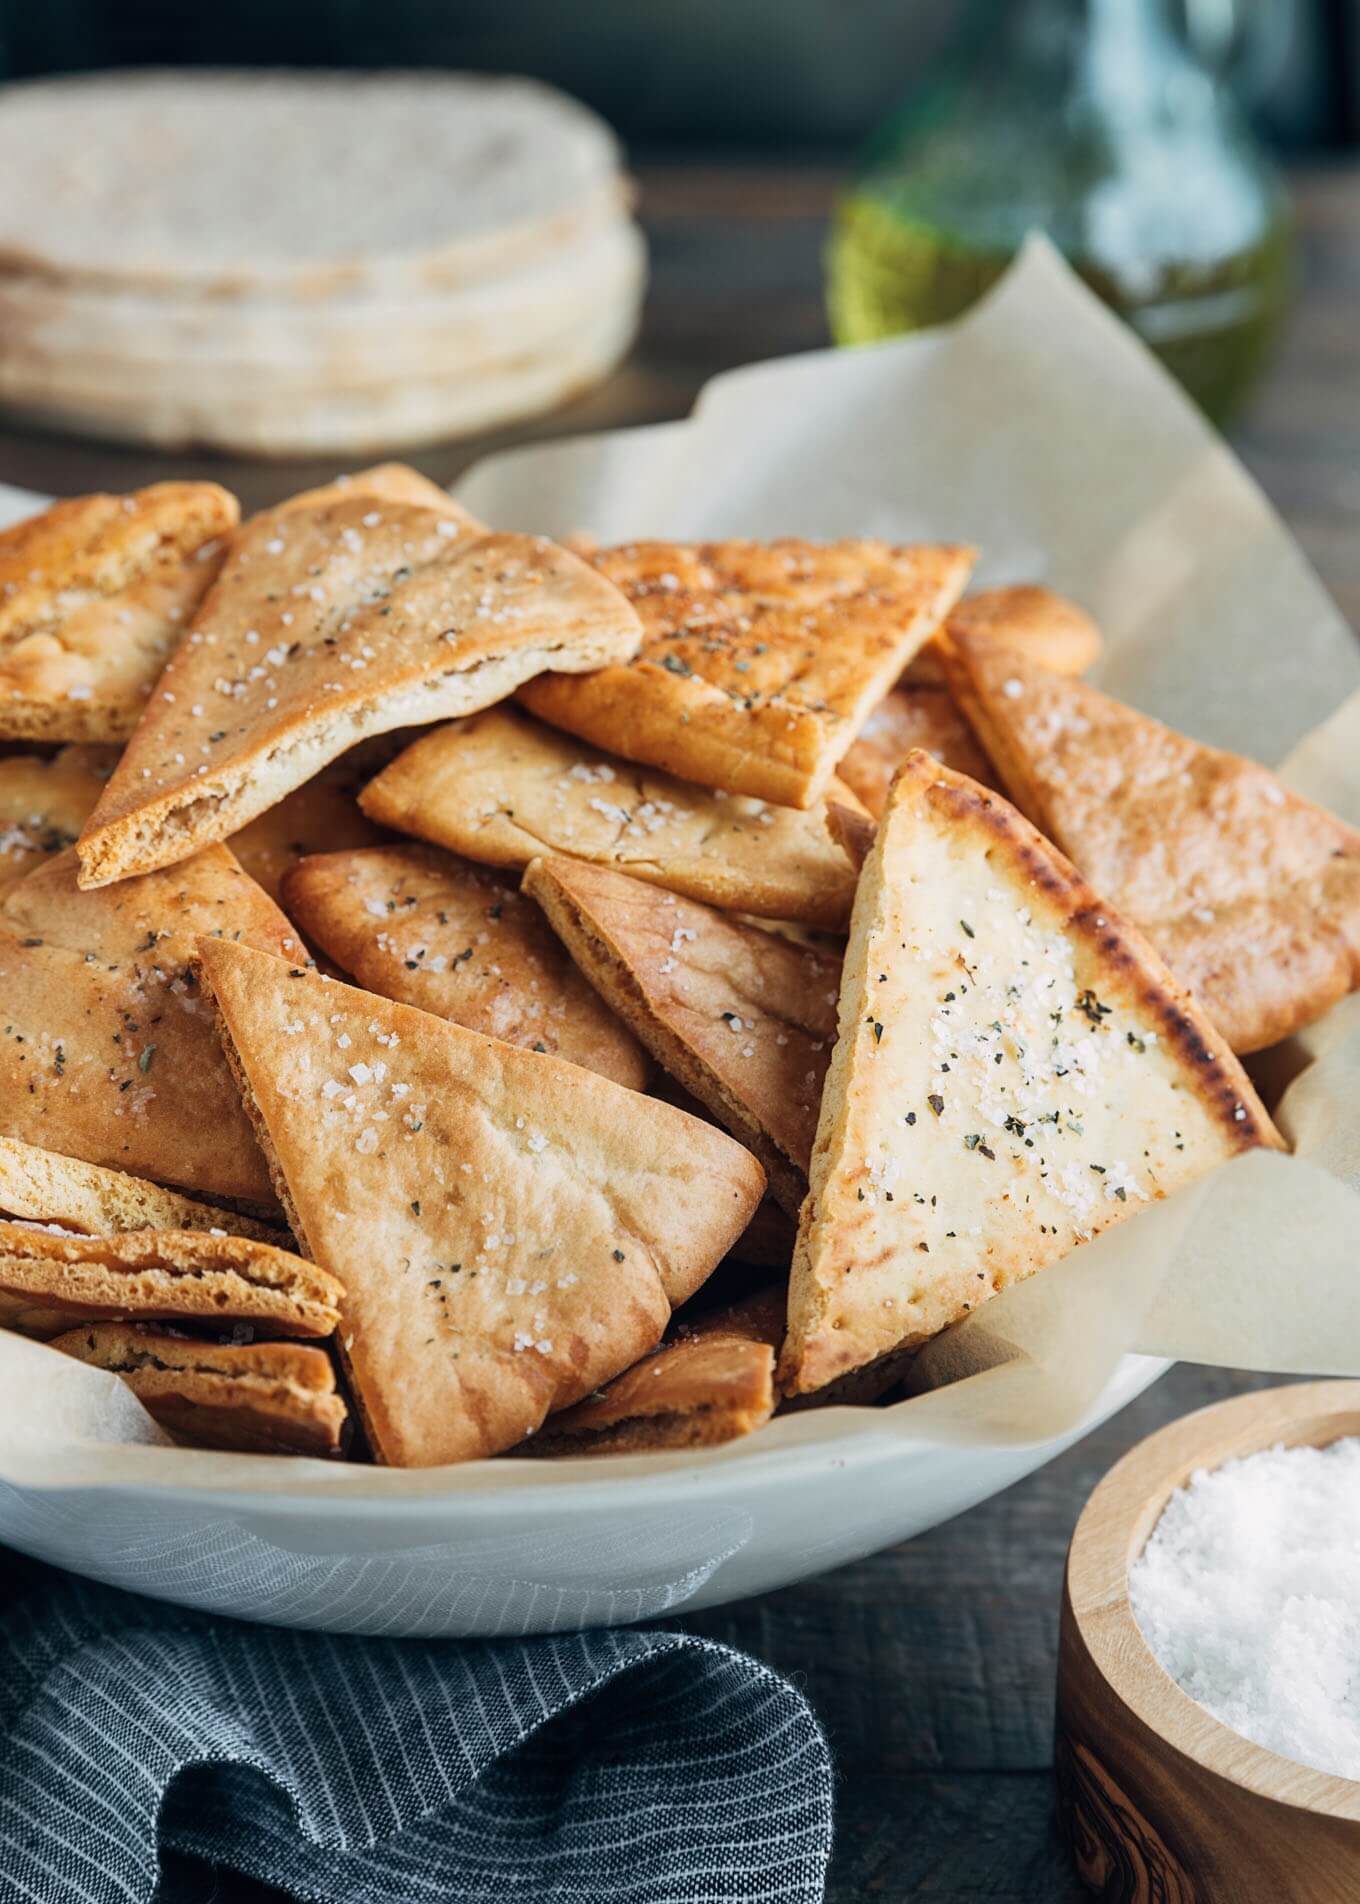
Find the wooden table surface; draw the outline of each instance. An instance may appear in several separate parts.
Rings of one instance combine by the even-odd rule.
[[[801,1586],[692,1619],[694,1629],[752,1651],[799,1682],[829,1730],[838,1766],[837,1844],[828,1896],[836,1904],[955,1900],[963,1904],[1060,1904],[1083,1897],[1052,1830],[1051,1719],[1059,1586],[1065,1549],[1080,1506],[1099,1476],[1135,1441],[1175,1416],[1260,1382],[1224,1371],[1181,1367],[1073,1451],[998,1498],[912,1542]],[[642,169],[642,211],[653,245],[653,283],[642,340],[630,361],[605,388],[544,423],[412,458],[444,483],[488,448],[533,437],[683,416],[706,377],[744,362],[825,344],[819,249],[837,180],[824,170],[685,165]],[[1276,366],[1234,440],[1352,620],[1360,626],[1360,169],[1309,172],[1296,178],[1302,294]],[[172,472],[162,456],[0,431],[0,479],[56,493],[134,486]],[[242,465],[209,458],[175,458],[174,473],[216,475],[254,506],[329,474],[333,465]],[[246,1888],[229,1886],[223,1896],[245,1904]]]

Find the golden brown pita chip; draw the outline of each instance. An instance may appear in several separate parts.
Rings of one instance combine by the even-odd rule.
[[[324,1337],[335,1329],[343,1289],[333,1274],[291,1253],[249,1238],[188,1231],[130,1231],[111,1236],[75,1236],[53,1226],[0,1219],[0,1325],[38,1336],[55,1335],[77,1322],[108,1320],[172,1321],[217,1329],[245,1327],[264,1335]]]
[[[105,1236],[132,1230],[184,1230],[236,1235],[287,1247],[290,1240],[280,1228],[213,1204],[197,1201],[143,1179],[0,1136],[0,1216],[54,1225],[70,1233]]]
[[[0,533],[0,735],[38,740],[117,741],[132,733],[154,683],[222,564],[222,541],[239,519],[235,498],[213,483],[161,483],[126,496],[99,494],[70,499]]]
[[[381,1461],[426,1466],[494,1453],[532,1434],[550,1411],[580,1399],[656,1344],[671,1314],[705,1279],[752,1215],[765,1186],[758,1163],[723,1133],[573,1064],[512,1046],[222,940],[202,941],[203,975],[217,1000],[223,1038],[273,1164],[299,1243],[347,1283],[338,1343],[371,1444]]]
[[[333,1365],[324,1350],[291,1342],[211,1343],[177,1334],[121,1324],[94,1324],[58,1336],[50,1346],[91,1366],[118,1375],[157,1422],[183,1444],[233,1451],[330,1456],[339,1454],[348,1411],[336,1391]]]
[[[1104,645],[1098,626],[1088,614],[1071,601],[1041,585],[1022,584],[995,588],[964,597],[952,610],[944,631],[927,642],[907,667],[902,678],[902,686],[943,688],[946,684],[943,650],[948,634],[957,629],[965,633],[977,632],[1002,641],[1035,663],[1062,674],[1083,675],[1098,659]],[[933,751],[924,740],[920,744]]]
[[[1246,1148],[1280,1143],[1242,1068],[1146,942],[1098,899],[1062,857],[1002,799],[917,752],[903,766],[861,878],[841,994],[840,1033],[826,1085],[790,1282],[789,1335],[780,1377],[793,1393],[818,1389],[854,1368],[926,1340],[996,1293]]]
[[[288,794],[230,838],[229,845],[245,871],[279,904],[286,875],[306,856],[379,846],[391,836],[365,816],[356,802],[361,779],[339,762]]]
[[[273,1206],[269,1174],[217,1043],[212,1019],[188,964],[199,934],[219,932],[286,954],[299,952],[295,930],[223,847],[214,847],[175,868],[93,894],[79,890],[72,851],[43,863],[0,899],[0,1134],[207,1196]]]
[[[298,862],[286,880],[285,909],[315,943],[363,986],[494,1038],[564,1058],[641,1091],[651,1069],[644,1051],[577,970],[536,907],[509,877],[429,846],[399,845],[357,852],[322,854]]]
[[[537,900],[583,973],[667,1071],[761,1160],[775,1198],[795,1218],[802,1201],[823,1083],[835,1035],[841,960],[798,946],[613,870],[566,859],[535,860],[524,876],[524,890]]]
[[[1270,1045],[1311,1023],[1360,982],[1360,833],[1293,793],[1270,771],[1241,757],[1197,743],[1095,690],[1032,666],[981,636],[959,636],[947,661],[962,705],[979,729],[1017,804],[1062,848],[1100,892],[1143,929],[1234,1050],[1245,1053]]]
[[[78,843],[84,884],[92,886],[173,863],[195,849],[233,834],[360,740],[413,722],[428,723],[488,706],[545,668],[579,671],[628,658],[641,639],[638,619],[624,598],[586,563],[541,538],[479,533],[462,514],[358,493],[334,501],[284,507],[256,517],[237,534],[224,568],[160,681],[121,762]]]
[[[93,807],[116,758],[112,749],[72,745],[51,756],[15,752],[0,759],[0,894],[44,859],[72,845]]]
[[[583,739],[702,785],[803,809],[819,801],[865,718],[958,599],[971,566],[971,551],[944,547],[897,548],[874,540],[820,545],[785,539],[768,544],[734,541],[687,545],[651,541],[596,551],[593,566],[626,592],[642,618],[646,638],[636,658],[577,681],[537,680],[521,696],[534,713]]]
[[[622,761],[506,708],[497,708],[419,739],[364,790],[360,801],[370,818],[491,865],[520,869],[540,855],[564,855],[605,865],[721,908],[835,929],[845,927],[853,898],[854,874],[827,832],[823,808],[803,813],[736,796],[725,796]],[[837,785],[836,797],[856,806],[855,796]]]
[[[773,1382],[775,1355],[784,1330],[785,1297],[782,1287],[762,1291],[727,1309],[713,1311],[691,1322],[677,1317],[665,1341],[653,1353],[582,1402],[549,1418],[543,1429],[514,1452],[531,1457],[644,1452],[714,1446],[757,1430],[771,1418],[776,1400]]]
[[[484,526],[459,505],[438,485],[406,464],[389,462],[337,477],[333,482],[292,496],[277,507],[281,510],[311,509],[347,499],[360,493],[383,500],[435,509],[460,524],[479,533],[484,532]]]
[[[875,819],[884,811],[893,775],[911,750],[921,748],[953,770],[966,774],[986,786],[996,786],[995,776],[970,727],[946,690],[933,688],[897,688],[874,708],[840,766],[840,777]]]

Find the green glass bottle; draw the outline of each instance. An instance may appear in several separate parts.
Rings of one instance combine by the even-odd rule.
[[[1030,229],[1045,231],[1098,293],[1128,321],[1216,421],[1228,415],[1258,373],[1287,303],[1292,243],[1282,183],[1251,134],[1228,88],[1201,65],[1172,25],[1165,0],[991,0],[973,10],[958,44],[916,100],[879,133],[837,214],[828,249],[828,303],[833,334],[840,344],[871,341],[956,317],[1002,274]]]

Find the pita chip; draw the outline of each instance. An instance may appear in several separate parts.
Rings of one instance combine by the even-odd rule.
[[[924,644],[903,673],[902,686],[944,688],[947,680],[944,659],[945,641],[956,630],[988,636],[1004,642],[1028,659],[1063,675],[1081,675],[1097,662],[1104,644],[1097,623],[1078,605],[1043,585],[1016,584],[981,591],[964,597],[951,611],[945,630]]]
[[[214,483],[161,483],[128,495],[94,494],[64,501],[0,533],[0,736],[45,741],[120,741],[133,731],[158,676],[223,563],[223,541],[239,520],[235,498]]]
[[[530,1456],[560,1456],[632,1453],[714,1446],[755,1431],[770,1419],[777,1399],[773,1380],[776,1351],[783,1335],[785,1302],[782,1286],[761,1291],[726,1309],[714,1310],[691,1321],[678,1317],[658,1349],[593,1395],[550,1418],[541,1431],[515,1452]]]
[[[249,1238],[188,1231],[133,1231],[111,1236],[74,1236],[56,1227],[0,1219],[0,1326],[39,1336],[58,1334],[78,1322],[109,1320],[166,1321],[218,1330],[240,1327],[267,1335],[325,1337],[335,1329],[342,1290],[335,1276],[292,1253]]]
[[[285,881],[285,909],[314,943],[364,987],[505,1042],[560,1056],[638,1091],[644,1087],[650,1068],[645,1052],[575,966],[533,902],[521,894],[512,878],[430,846],[407,844],[311,856],[297,863]]]
[[[53,756],[19,753],[0,757],[0,894],[44,859],[72,845],[96,802],[116,758],[112,749],[71,744]]]
[[[363,814],[356,800],[361,778],[346,770],[343,760],[292,791],[230,838],[229,845],[244,870],[276,903],[280,903],[286,875],[306,856],[378,846],[391,837]]]
[[[728,797],[607,755],[509,708],[496,708],[420,738],[371,782],[360,799],[371,819],[487,864],[520,870],[536,857],[555,854],[601,864],[726,910],[844,930],[853,898],[854,872],[826,829],[824,808],[801,812],[738,796]],[[856,796],[833,782],[836,797],[858,808]]]
[[[78,889],[73,851],[55,856],[7,891],[0,906],[0,1135],[206,1196],[274,1207],[269,1173],[227,1068],[189,963],[199,935],[219,932],[285,955],[299,953],[296,931],[220,845],[168,870],[91,894]]]
[[[490,705],[545,668],[577,671],[627,659],[638,647],[641,626],[626,599],[588,564],[543,539],[479,532],[462,513],[357,493],[335,500],[287,505],[254,518],[236,536],[221,573],[157,685],[144,717],[78,843],[84,885],[94,886],[164,866],[239,830],[358,741],[410,723],[429,723]]]
[[[790,1280],[789,1330],[781,1376],[791,1393],[817,1390],[851,1370],[925,1341],[998,1292],[1248,1147],[1281,1143],[1239,1063],[1144,939],[1100,902],[1075,871],[1008,803],[918,752],[904,764],[862,875],[840,997],[840,1032],[826,1086]]]
[[[490,1455],[532,1434],[553,1409],[570,1405],[629,1366],[660,1340],[673,1309],[702,1284],[750,1218],[764,1190],[764,1174],[749,1153],[712,1127],[556,1057],[529,1052],[219,939],[199,946],[204,978],[216,999],[223,1040],[266,1147],[299,1244],[347,1285],[337,1344],[376,1457],[393,1465],[424,1466]]]
[[[601,669],[584,681],[539,680],[521,696],[534,713],[586,740],[702,785],[802,809],[817,804],[864,721],[956,602],[971,568],[972,552],[951,547],[895,547],[879,541],[847,541],[824,545],[785,539],[768,544],[734,541],[687,545],[648,541],[596,552],[590,559],[636,605],[646,634],[633,660]]]
[[[795,1218],[803,1198],[824,1078],[835,1038],[840,958],[795,945],[716,911],[608,869],[566,859],[535,860],[524,877],[524,891],[536,899],[582,972],[670,1075],[760,1159],[777,1202]]]
[[[1239,756],[1200,744],[1087,686],[1036,667],[980,635],[955,639],[947,658],[955,688],[1018,805],[1074,862],[1097,889],[1142,928],[1233,1049],[1244,1054],[1272,1044],[1313,1022],[1360,982],[1360,833],[1295,794],[1269,770]]]
[[[0,1216],[56,1226],[70,1233],[101,1236],[142,1229],[195,1231],[236,1235],[283,1246],[290,1240],[282,1230],[230,1209],[192,1199],[143,1179],[0,1136]]]
[[[336,1389],[334,1368],[325,1350],[293,1342],[217,1343],[131,1324],[97,1323],[56,1336],[49,1346],[94,1368],[118,1375],[160,1425],[182,1444],[221,1450],[327,1457],[340,1453],[348,1412]]]
[[[893,776],[909,752],[920,747],[954,771],[964,773],[984,785],[995,786],[995,776],[970,727],[946,690],[934,688],[898,688],[884,698],[869,716],[860,733],[840,764],[840,778],[855,794],[875,820],[884,810]]]

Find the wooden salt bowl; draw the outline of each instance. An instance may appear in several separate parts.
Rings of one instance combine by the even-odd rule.
[[[1107,1904],[1356,1904],[1360,1899],[1360,1783],[1297,1765],[1235,1734],[1192,1700],[1165,1672],[1143,1638],[1129,1605],[1128,1574],[1171,1494],[1197,1470],[1278,1444],[1320,1446],[1360,1432],[1360,1381],[1322,1381],[1254,1393],[1206,1408],[1166,1427],[1131,1450],[1094,1490],[1076,1527],[1067,1564],[1058,1661],[1056,1762],[1059,1817],[1084,1883]]]

